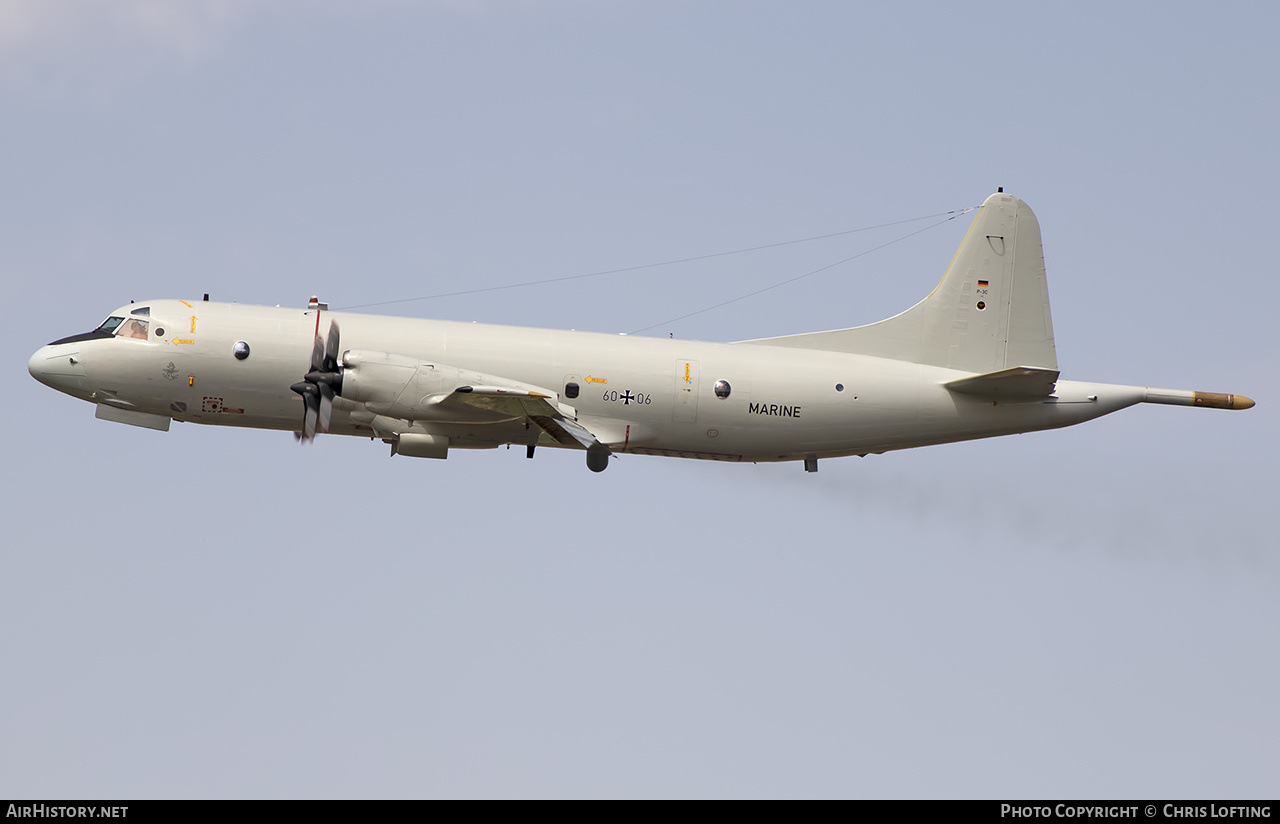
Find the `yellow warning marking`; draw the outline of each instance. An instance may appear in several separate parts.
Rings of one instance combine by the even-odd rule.
[[[196,342],[192,339],[173,339],[172,342],[174,345],[185,344],[193,344]]]
[[[193,375],[191,375],[188,379],[188,383],[189,387],[193,386],[194,384],[194,380],[195,380]]]
[[[179,300],[179,302],[183,304],[189,308],[192,308],[192,304],[184,300]]]
[[[691,366],[689,362],[686,362],[684,366],[684,382],[691,383]]]
[[[590,384],[607,384],[607,378],[602,378],[587,376],[584,381]]]
[[[196,332],[196,328],[198,317],[194,315],[190,317],[190,333],[194,334]]]

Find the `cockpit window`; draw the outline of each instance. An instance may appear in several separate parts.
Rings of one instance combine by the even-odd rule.
[[[150,308],[145,306],[139,308],[133,309],[130,313],[131,315],[140,316],[149,316]]]
[[[148,340],[148,322],[143,320],[134,319],[130,319],[119,326],[116,331],[117,336],[126,337],[144,340]]]
[[[111,316],[102,322],[94,331],[64,338],[54,341],[50,345],[108,339],[113,336],[135,338],[148,341],[149,320]],[[162,330],[157,330],[157,335],[162,334]]]
[[[137,318],[126,319],[118,316],[112,316],[107,319],[91,334],[97,337],[112,335],[143,340],[148,340],[148,331],[149,321]]]

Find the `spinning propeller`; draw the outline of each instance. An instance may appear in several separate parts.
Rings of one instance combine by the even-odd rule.
[[[302,441],[312,441],[317,433],[328,433],[330,424],[334,397],[342,388],[342,372],[338,364],[340,332],[337,324],[334,320],[330,326],[327,339],[322,339],[318,333],[315,338],[311,356],[310,369],[303,380],[292,385],[291,390],[301,395],[305,404],[303,427],[299,436]]]

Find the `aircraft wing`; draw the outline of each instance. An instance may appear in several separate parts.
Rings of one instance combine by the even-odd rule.
[[[606,460],[611,450],[593,433],[577,421],[577,410],[559,402],[557,395],[548,389],[503,377],[381,351],[347,350],[341,357],[341,372],[336,380],[320,372],[315,373],[316,382],[328,380],[340,386],[340,396],[355,421],[387,436],[400,435],[406,428],[426,431],[435,435],[481,441],[528,443],[519,431],[537,425],[549,443],[583,449]]]
[[[584,449],[608,450],[596,436],[569,416],[557,405],[553,405],[551,395],[531,388],[490,384],[462,386],[433,400],[444,407],[453,407],[465,416],[464,409],[483,410],[530,420],[557,442],[566,446],[579,446]]]

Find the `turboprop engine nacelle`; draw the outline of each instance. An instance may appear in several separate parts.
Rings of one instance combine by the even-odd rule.
[[[412,358],[385,352],[349,350],[341,358],[342,374],[340,394],[344,399],[363,403],[368,410],[381,415],[410,420],[426,417],[433,398],[437,400],[458,387],[475,380],[478,375],[466,375],[455,367],[423,362]]]
[[[362,403],[367,410],[376,414],[406,420],[447,420],[457,416],[457,410],[440,405],[457,390],[480,393],[497,385],[514,395],[527,393],[550,399],[552,394],[537,387],[516,383],[509,380],[444,364],[427,362],[391,353],[348,349],[341,358],[341,380],[334,383],[339,395],[346,400]],[[468,409],[468,418],[477,423],[511,420],[513,412],[496,408],[473,408]],[[573,409],[558,407],[572,415]]]

